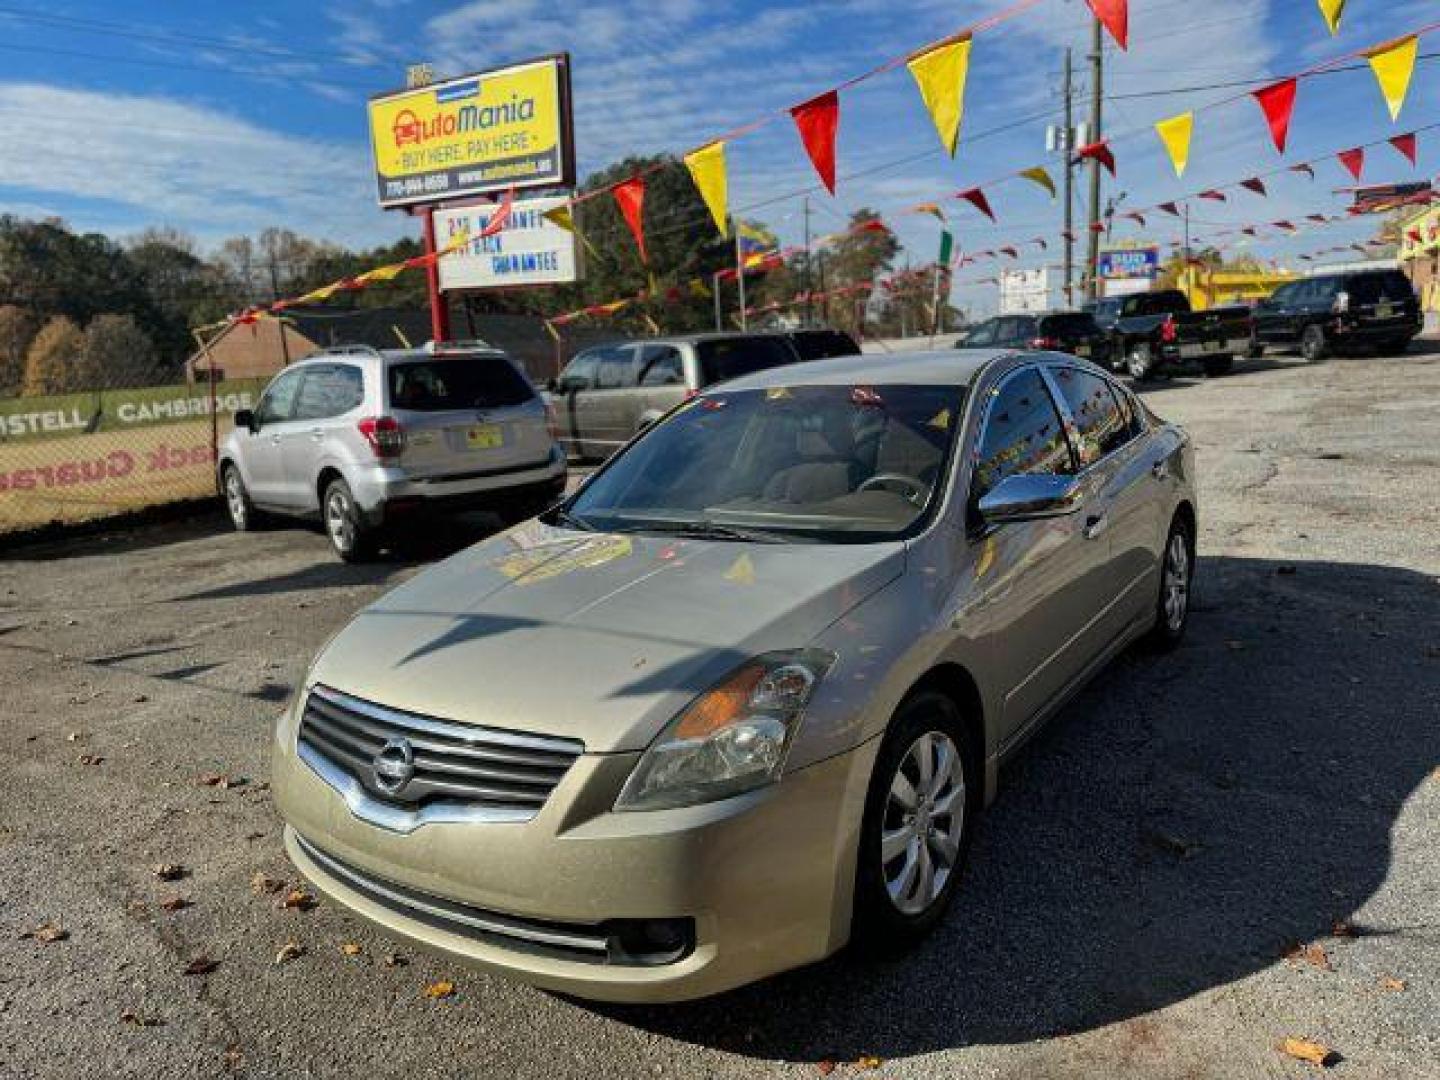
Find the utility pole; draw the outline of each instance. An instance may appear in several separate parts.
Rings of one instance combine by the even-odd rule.
[[[1064,167],[1063,248],[1064,252],[1063,273],[1065,304],[1073,306],[1074,235],[1073,230],[1073,191],[1074,183],[1073,134],[1074,130],[1072,64],[1072,49],[1067,46],[1065,51],[1063,83],[1064,115],[1064,138],[1063,153]]]
[[[748,317],[746,313],[746,290],[744,258],[741,235],[738,226],[734,229],[735,237],[735,246],[740,329],[743,331],[748,329]]]
[[[802,286],[805,295],[804,314],[804,327],[812,326],[811,273],[811,247],[810,208],[808,194],[803,199],[804,239],[805,256],[803,281]]]
[[[1100,237],[1098,227],[1101,211],[1101,163],[1093,157],[1090,162],[1089,214],[1086,273],[1086,296],[1093,300],[1099,295],[1097,275]],[[1090,128],[1088,139],[1093,143],[1103,139],[1102,119],[1103,83],[1103,46],[1102,25],[1097,17],[1092,22]]]

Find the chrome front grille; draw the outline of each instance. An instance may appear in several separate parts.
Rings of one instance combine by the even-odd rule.
[[[370,703],[322,686],[315,686],[306,699],[298,733],[300,756],[344,795],[359,817],[406,832],[428,820],[478,820],[521,821],[533,818],[584,748],[580,742],[437,720]]]

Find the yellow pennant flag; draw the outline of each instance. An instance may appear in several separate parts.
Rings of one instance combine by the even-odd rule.
[[[319,288],[298,298],[296,303],[316,303],[326,301],[340,289],[340,283],[332,283],[332,284]]]
[[[1338,32],[1340,22],[1345,6],[1346,0],[1318,0],[1319,7],[1332,36]]]
[[[724,141],[718,141],[687,154],[683,159],[701,196],[712,215],[721,235],[728,236],[728,189]]]
[[[557,343],[561,341],[561,335],[552,322],[548,320],[542,323],[546,331]]]
[[[690,293],[697,298],[709,298],[713,295],[710,289],[703,280],[697,278],[689,281],[688,286]]]
[[[1057,194],[1054,182],[1046,169],[1040,165],[1021,171],[1020,176],[1033,182],[1048,192],[1052,199],[1056,198]]]
[[[956,153],[963,114],[965,88],[968,70],[971,41],[968,37],[927,52],[910,60],[908,67],[918,86],[921,96],[947,152],[953,157]]]
[[[1369,53],[1368,58],[1388,107],[1393,121],[1397,119],[1405,100],[1418,54],[1418,36],[1412,35],[1384,45]]]
[[[1156,130],[1168,154],[1177,177],[1182,177],[1188,164],[1194,117],[1193,112],[1185,112],[1154,124]]]
[[[568,204],[545,211],[542,216],[557,226],[572,233],[576,231],[572,211]]]
[[[386,282],[392,280],[405,270],[404,262],[376,268],[357,276],[355,280],[360,283],[368,284],[376,282]]]

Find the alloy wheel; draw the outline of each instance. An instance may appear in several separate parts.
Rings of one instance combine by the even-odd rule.
[[[963,767],[958,747],[947,733],[931,730],[916,739],[900,760],[890,784],[881,829],[880,855],[882,876],[893,906],[905,915],[921,915],[942,895],[958,858],[964,823],[966,791]]]
[[[226,469],[224,486],[226,502],[234,526],[238,530],[243,530],[247,521],[247,510],[243,486],[238,473],[234,468]]]
[[[326,500],[325,522],[328,534],[337,550],[343,553],[348,552],[353,548],[355,541],[355,528],[348,498],[343,489],[337,485],[331,487]]]
[[[1190,552],[1185,536],[1179,531],[1172,534],[1166,551],[1164,568],[1163,602],[1167,629],[1176,634],[1184,624],[1187,614],[1190,583]]]

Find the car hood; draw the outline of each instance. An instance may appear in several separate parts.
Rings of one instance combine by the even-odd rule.
[[[430,716],[500,728],[578,738],[593,753],[642,749],[690,701],[743,661],[760,653],[803,647],[850,609],[900,575],[906,555],[904,543],[841,545],[759,544],[571,531],[534,522],[496,536],[425,571],[364,610],[327,646],[311,671],[311,680],[376,703]]]

